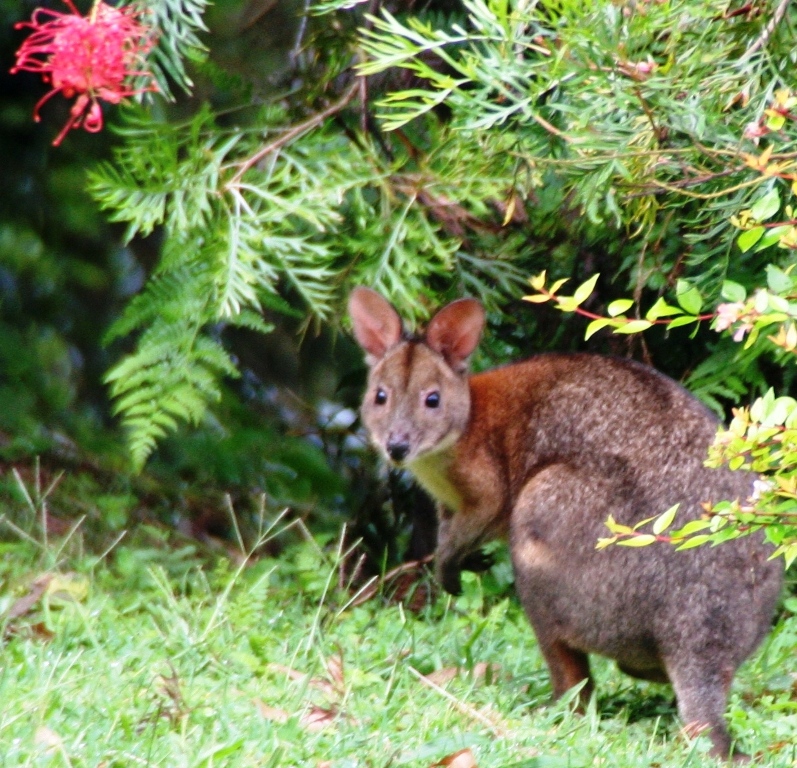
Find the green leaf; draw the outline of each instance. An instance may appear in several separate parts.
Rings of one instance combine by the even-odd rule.
[[[679,278],[676,287],[676,297],[679,305],[687,312],[694,315],[699,314],[703,303],[701,295],[698,289],[687,281]]]
[[[617,542],[617,536],[612,537],[599,537],[595,546],[595,550],[603,550]]]
[[[619,299],[610,303],[607,308],[607,312],[610,317],[615,317],[622,314],[632,307],[634,302],[630,299]]]
[[[756,246],[754,251],[758,252],[779,242],[783,236],[787,234],[792,228],[790,225],[782,225],[784,226],[770,227],[766,228],[766,232]]]
[[[665,530],[672,525],[679,507],[679,504],[675,504],[666,511],[656,518],[652,529],[654,534],[660,534]]]
[[[766,265],[767,284],[769,288],[773,293],[780,294],[790,291],[795,282],[792,276],[773,264]]]
[[[797,406],[797,402],[794,398],[786,396],[776,397],[771,409],[761,421],[762,425],[767,427],[783,425],[789,416],[791,416]]]
[[[633,525],[633,530],[636,531],[652,522],[652,521],[656,519],[656,516],[650,516],[652,517],[644,518]]]
[[[646,330],[652,326],[651,321],[640,319],[632,320],[627,323],[624,323],[615,328],[614,333],[621,334],[631,334],[641,332]]]
[[[758,226],[744,231],[737,237],[737,244],[740,250],[745,253],[757,243],[765,233],[765,228],[761,226]]]
[[[786,544],[781,546],[778,553],[784,557],[785,563],[785,568],[788,570],[797,557],[797,542]]]
[[[797,597],[789,597],[783,601],[784,607],[793,614],[797,615]]]
[[[690,324],[699,322],[697,317],[691,316],[682,316],[673,319],[667,323],[667,330],[688,325]]]
[[[646,320],[653,321],[662,317],[682,314],[682,310],[666,303],[662,296],[660,297],[648,311],[645,315]]]
[[[766,127],[771,131],[780,131],[784,127],[786,120],[785,115],[777,113],[771,113],[767,115],[765,123]]]
[[[746,289],[740,284],[730,280],[725,280],[722,285],[721,296],[729,302],[740,303],[745,301],[747,296]]]
[[[630,547],[640,547],[647,546],[656,542],[656,536],[649,534],[641,534],[633,537],[622,539],[617,541],[618,545]]]
[[[544,270],[540,273],[530,278],[529,277],[529,282],[533,289],[537,291],[541,291],[544,289],[546,280],[546,270]]]
[[[627,533],[632,533],[632,528],[626,525],[620,524],[615,521],[614,517],[610,514],[607,518],[604,524],[611,532],[616,534]]]
[[[681,528],[673,532],[673,535],[679,537],[684,537],[689,536],[699,531],[709,528],[711,524],[710,520],[699,519],[697,520],[689,521]]]
[[[754,203],[751,209],[751,215],[755,221],[760,222],[765,221],[779,211],[780,207],[780,197],[777,187],[773,186],[765,195]]]
[[[598,331],[607,326],[617,326],[618,321],[612,318],[598,318],[589,323],[585,333],[585,340],[589,339],[593,335]]]
[[[579,303],[574,296],[557,296],[555,300],[559,309],[564,312],[574,312],[579,307]]]
[[[579,305],[588,299],[594,290],[596,284],[599,277],[598,272],[589,279],[580,285],[575,291],[573,295],[573,298],[577,305]]]
[[[697,547],[704,544],[710,540],[712,536],[705,534],[700,534],[691,537],[678,546],[677,547],[677,551],[685,550]]]

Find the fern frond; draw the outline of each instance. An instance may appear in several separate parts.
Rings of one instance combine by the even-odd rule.
[[[130,301],[122,314],[112,325],[107,332],[104,340],[106,344],[132,332],[149,326],[159,319],[169,318],[173,315],[184,318],[190,318],[199,324],[209,321],[207,296],[210,283],[207,269],[200,265],[187,265],[170,272],[160,273],[152,277],[146,284],[143,290]]]
[[[113,163],[103,163],[88,174],[88,190],[113,221],[128,222],[127,241],[136,234],[148,235],[158,225],[167,225],[174,233],[205,228],[215,215],[222,167],[229,154],[235,150],[242,137],[241,132],[219,132],[214,129],[214,117],[208,107],[201,108],[186,126],[178,126],[156,122],[139,107],[131,105],[121,111],[122,122],[115,131],[127,140],[113,151]]]
[[[239,313],[228,320],[228,324],[235,327],[245,328],[249,330],[256,331],[265,334],[269,333],[274,330],[274,325],[265,321],[262,316],[251,310],[243,310]]]
[[[200,327],[190,322],[177,323],[158,319],[142,336],[135,352],[122,360],[106,376],[114,402],[114,412],[122,417],[122,424],[126,428],[133,462],[137,469],[141,468],[159,440],[168,433],[176,430],[181,423],[198,424],[206,414],[209,404],[221,398],[220,381],[224,376],[235,377],[238,373],[233,361],[217,341],[203,334]]]

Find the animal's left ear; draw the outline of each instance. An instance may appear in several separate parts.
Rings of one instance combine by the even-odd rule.
[[[387,351],[401,340],[402,332],[402,324],[399,315],[390,303],[374,290],[363,287],[357,287],[351,292],[348,306],[355,337],[362,348],[366,351],[368,364],[372,365],[384,356]]]
[[[485,312],[480,302],[474,299],[465,298],[453,302],[442,309],[432,318],[426,330],[425,339],[428,346],[442,356],[453,370],[459,373],[466,372],[468,359],[478,345],[486,320]]]

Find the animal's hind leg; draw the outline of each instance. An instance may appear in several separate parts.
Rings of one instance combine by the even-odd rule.
[[[680,656],[667,662],[667,671],[670,678],[676,695],[679,714],[684,724],[684,730],[692,738],[705,731],[712,743],[711,754],[718,757],[744,759],[746,755],[736,750],[732,750],[732,740],[725,721],[728,693],[733,675],[734,669],[728,666],[718,665],[716,660],[688,658]]]

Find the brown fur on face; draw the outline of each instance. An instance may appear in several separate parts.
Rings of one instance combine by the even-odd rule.
[[[498,536],[508,536],[518,593],[549,667],[555,697],[585,679],[583,697],[591,692],[588,653],[606,655],[632,676],[674,684],[681,717],[691,732],[708,729],[715,755],[730,756],[733,744],[724,722],[728,689],[738,665],[754,650],[768,630],[782,579],[782,564],[768,559],[772,550],[759,535],[677,553],[671,546],[594,548],[609,514],[627,526],[679,504],[679,523],[700,517],[703,503],[751,496],[753,475],[704,467],[705,454],[719,425],[711,413],[676,382],[636,362],[587,354],[549,354],[469,377],[466,362],[478,343],[484,322],[483,308],[470,298],[452,303],[435,315],[421,339],[405,339],[399,316],[388,302],[370,289],[357,288],[349,300],[355,335],[366,351],[371,369],[361,415],[373,442],[390,461],[407,468],[438,501],[439,532],[435,571],[446,590],[459,593],[461,564],[480,544]]]

